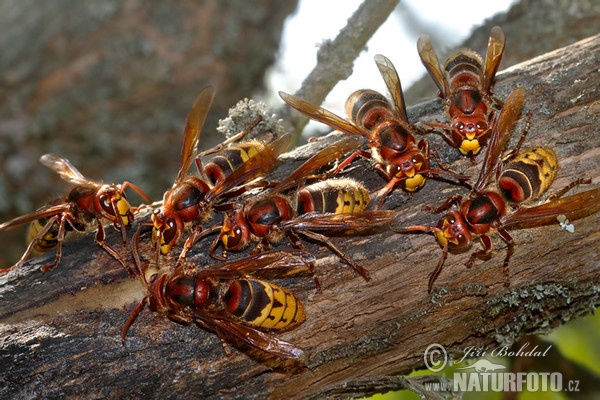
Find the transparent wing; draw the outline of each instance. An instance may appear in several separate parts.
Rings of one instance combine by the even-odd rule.
[[[196,97],[188,114],[184,130],[184,139],[181,151],[179,169],[174,184],[178,183],[185,179],[187,172],[194,157],[199,137],[207,116],[215,94],[215,89],[211,86],[207,86],[202,89]]]
[[[370,138],[370,134],[366,131],[352,124],[335,114],[321,107],[315,105],[307,101],[292,95],[280,91],[279,95],[288,105],[305,114],[312,119],[325,124],[336,130],[346,133],[361,135]]]
[[[581,192],[570,196],[562,197],[536,206],[526,207],[521,207],[513,212],[501,218],[501,225],[510,228],[526,228],[558,223],[557,218],[561,214],[571,221],[596,213],[600,210],[600,187],[595,189]]]
[[[374,56],[376,64],[392,98],[394,103],[397,115],[404,121],[408,123],[408,119],[406,109],[405,102],[401,85],[401,81],[395,68],[391,61],[383,55],[378,54]]]
[[[273,189],[269,190],[268,194],[272,194],[281,192],[291,187],[297,186],[303,183],[303,179],[308,175],[333,161],[342,157],[346,154],[359,148],[363,143],[363,138],[356,136],[348,136],[326,147],[315,154],[295,170],[277,185]]]
[[[4,230],[8,229],[24,224],[32,222],[39,219],[52,217],[61,213],[69,211],[69,205],[65,203],[46,207],[28,214],[17,217],[13,219],[0,224],[0,230]]]
[[[292,344],[266,333],[240,323],[223,316],[196,310],[195,315],[200,324],[216,331],[227,340],[234,343],[241,342],[255,349],[280,358],[289,359],[299,359],[303,357],[304,352]]]
[[[282,222],[280,227],[284,230],[291,229],[299,229],[311,231],[323,231],[343,233],[369,230],[386,224],[392,222],[398,215],[396,211],[390,210],[377,210],[375,211],[367,211],[356,213],[326,214],[312,213],[301,215],[291,220]]]
[[[427,35],[423,35],[418,38],[417,46],[419,55],[423,64],[427,70],[444,98],[448,97],[450,92],[449,85],[438,58],[432,45],[430,39]]]
[[[493,82],[501,61],[505,46],[505,35],[503,30],[498,26],[492,27],[492,30],[489,39],[485,62],[485,66],[483,88],[484,92],[488,92]]]
[[[40,162],[45,166],[57,173],[65,181],[78,185],[88,185],[97,186],[98,184],[87,179],[66,159],[54,154],[45,154],[40,157]]]
[[[316,261],[315,257],[308,252],[295,249],[289,249],[284,251],[274,250],[264,252],[214,266],[215,267],[201,268],[196,275],[198,277],[214,277],[230,279],[237,278],[249,274],[262,273],[266,273],[270,276],[284,277],[297,275],[311,272],[310,265]]]
[[[509,96],[503,106],[492,128],[492,132],[478,180],[474,186],[474,190],[478,192],[483,190],[487,185],[490,179],[495,173],[501,162],[501,154],[512,133],[512,128],[514,123],[518,117],[524,100],[525,92],[525,88],[519,87],[514,90]]]

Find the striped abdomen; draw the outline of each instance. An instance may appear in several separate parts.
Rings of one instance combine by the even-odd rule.
[[[371,131],[381,123],[395,118],[395,111],[385,96],[376,91],[367,89],[362,89],[352,93],[347,100],[345,105],[347,115],[354,124],[367,130]]]
[[[235,170],[242,166],[248,160],[260,152],[265,147],[262,143],[255,141],[250,141],[236,144],[232,144],[210,160],[203,169],[212,184],[216,184],[227,177]]]
[[[520,153],[505,165],[498,181],[498,185],[503,195],[509,203],[514,204],[521,203],[536,199],[546,192],[555,178],[558,167],[558,161],[555,153],[550,147],[538,147]]]
[[[446,61],[444,68],[446,72],[451,92],[456,93],[459,89],[467,87],[474,89],[478,92],[482,89],[483,77],[483,62],[480,55],[470,50],[460,50],[449,57]]]
[[[52,226],[42,237],[35,241],[32,250],[38,254],[44,253],[56,247],[58,243],[58,234],[59,226],[58,222],[54,222]],[[27,243],[31,242],[45,227],[48,220],[44,218],[45,219],[36,220],[30,223],[27,234]]]
[[[297,298],[289,291],[277,285],[264,281],[252,279],[239,279],[232,282],[223,297],[223,301],[227,311],[248,325],[269,330],[283,331],[294,328],[305,320],[305,314],[303,306]]]
[[[342,179],[330,179],[318,182],[303,188],[297,194],[297,212],[299,215],[312,212],[323,213],[337,213],[335,214],[361,212],[366,210],[370,202],[369,194],[365,187],[360,183],[351,179],[346,178]]]
[[[33,251],[38,254],[44,253],[57,247],[58,243],[59,225],[58,217],[53,224],[49,227],[44,235],[36,240],[33,246]],[[50,219],[51,218],[41,218],[31,222],[28,227],[27,236],[27,243],[29,243],[35,239],[37,235],[41,233],[42,230],[46,229],[46,226]],[[69,222],[65,223],[66,238],[69,239],[69,234],[74,230],[85,231],[88,226],[81,225],[77,219],[75,219],[71,222],[76,225],[72,226]],[[56,199],[43,206],[40,210],[50,206],[54,206],[63,203],[63,199]]]

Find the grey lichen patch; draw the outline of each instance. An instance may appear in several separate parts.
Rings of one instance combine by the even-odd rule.
[[[261,123],[246,135],[245,141],[254,139],[263,140],[262,135],[266,133],[271,133],[275,139],[285,133],[281,119],[275,114],[268,111],[265,103],[246,98],[240,101],[233,107],[229,109],[228,117],[219,121],[217,131],[229,138],[241,132],[249,127],[256,119],[259,114],[262,118]]]
[[[444,304],[443,297],[448,294],[448,290],[444,287],[440,287],[438,288],[437,288],[432,292],[430,300],[432,304],[433,304],[438,307],[440,307]]]
[[[463,291],[466,296],[485,296],[487,293],[487,289],[486,285],[479,283],[469,283],[464,287]]]
[[[525,334],[548,332],[558,324],[562,324],[582,315],[590,313],[597,307],[600,301],[598,294],[598,288],[591,286],[585,295],[574,298],[572,293],[581,293],[581,288],[576,289],[560,283],[547,283],[511,289],[487,302],[486,316],[493,320],[502,318],[503,313],[509,313],[513,315],[511,319],[495,329],[494,338],[499,344],[508,346],[515,342],[518,338]],[[514,308],[518,308],[518,312],[514,313]]]
[[[416,310],[415,312],[408,314],[408,316],[402,320],[403,323],[407,323],[412,321],[417,320],[425,316],[431,311],[430,307],[424,307]]]
[[[558,283],[548,283],[511,289],[507,291],[501,296],[490,299],[487,303],[489,316],[495,317],[501,314],[506,308],[521,307],[528,310],[532,310],[543,311],[543,303],[554,299],[561,298],[563,303],[569,304],[572,300],[569,293],[570,289],[562,284]]]

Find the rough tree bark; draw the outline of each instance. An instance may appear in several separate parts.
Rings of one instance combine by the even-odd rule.
[[[496,237],[494,258],[468,269],[463,267],[468,255],[450,255],[431,295],[427,295],[427,279],[442,252],[431,236],[421,235],[402,236],[388,231],[366,237],[334,239],[341,248],[371,271],[371,282],[366,282],[327,251],[311,244],[310,248],[318,257],[318,275],[323,292],[317,292],[311,279],[291,279],[283,282],[305,302],[308,318],[301,327],[280,336],[306,351],[306,367],[291,375],[273,371],[236,350],[227,358],[216,335],[195,326],[181,326],[146,311],[139,316],[123,346],[120,342],[120,331],[135,303],[143,297],[142,285],[127,277],[123,269],[87,236],[65,246],[63,262],[53,271],[42,273],[37,267],[54,255],[49,254],[0,279],[0,363],[1,397],[166,397],[313,398],[358,396],[391,389],[389,376],[406,374],[423,366],[423,350],[435,342],[460,355],[466,346],[510,345],[524,335],[546,332],[566,321],[592,312],[600,303],[597,287],[600,274],[598,214],[574,222],[575,233],[566,233],[557,225],[512,232],[517,243],[510,267],[510,288],[504,288],[502,271],[503,245]],[[592,188],[600,184],[599,85],[600,34],[499,73],[496,94],[504,99],[516,85],[526,87],[525,110],[533,113],[527,145],[551,145],[561,160],[554,190],[580,177],[593,178]],[[396,226],[435,222],[438,217],[421,211],[424,204],[438,204],[450,195],[465,190],[430,180],[421,192],[410,196],[396,190],[385,206],[400,211]],[[452,168],[476,176],[479,166],[461,158],[435,135],[427,137]],[[273,174],[283,176],[325,143],[321,140],[290,153]],[[439,99],[432,99],[408,110],[412,121],[442,119]],[[362,160],[348,174],[362,180],[374,192],[386,183]],[[209,262],[205,254],[209,244],[207,240],[194,246],[191,259],[199,264]],[[115,232],[108,237],[109,243],[119,243]]]

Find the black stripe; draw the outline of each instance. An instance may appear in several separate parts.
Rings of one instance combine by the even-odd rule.
[[[520,171],[515,169],[511,169],[502,174],[500,181],[500,188],[505,198],[510,202],[524,202],[532,197],[532,188],[530,184],[530,180]],[[514,198],[511,191],[512,187],[507,187],[503,183],[505,179],[511,179],[511,185],[516,185],[520,188],[523,193],[523,199],[518,199]]]
[[[264,309],[270,305],[272,300],[268,295],[265,289],[265,284],[256,280],[244,280],[245,285],[243,285],[243,298],[247,304],[244,314],[239,317],[248,322],[252,322],[259,318]]]
[[[540,175],[542,171],[540,166],[536,162],[530,163],[523,161],[518,162],[510,163],[507,165],[507,169],[506,173],[501,174],[503,175],[508,174],[510,170],[518,171],[522,174],[521,176],[521,180],[516,180],[519,182],[528,181],[527,186],[532,187],[528,196],[537,197],[540,193],[542,185],[542,181]],[[514,178],[515,180],[516,175],[506,175]]]

